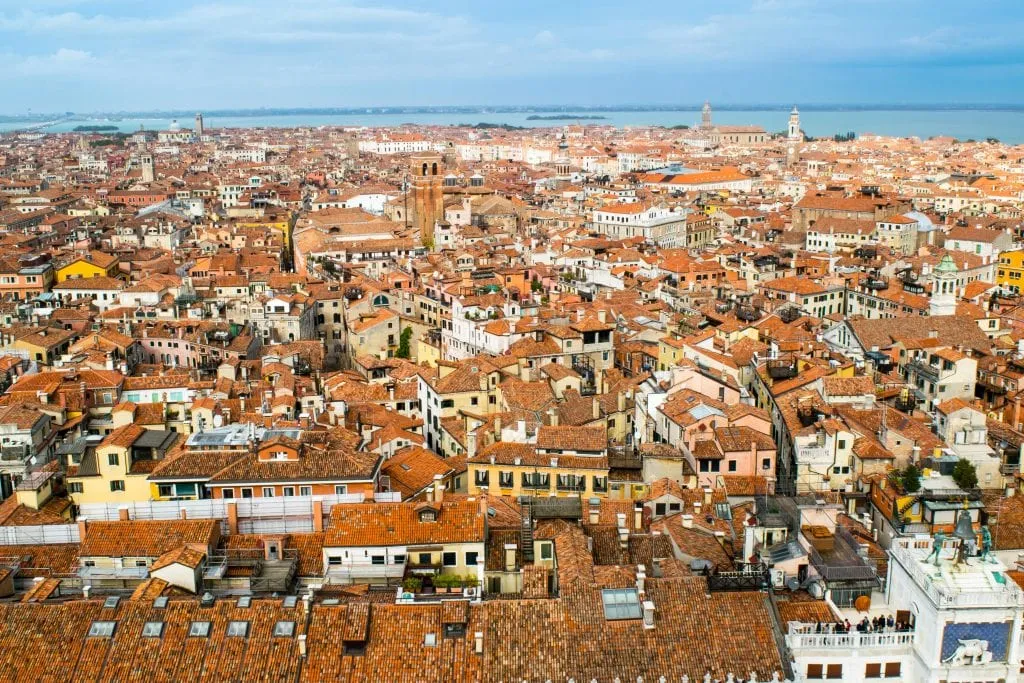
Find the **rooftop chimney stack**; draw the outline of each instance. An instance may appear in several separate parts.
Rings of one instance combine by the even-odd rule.
[[[433,490],[434,502],[439,504],[443,502],[443,492],[444,488],[443,481],[443,475],[439,474],[435,474],[433,480]]]
[[[645,629],[654,629],[655,627],[654,618],[655,606],[652,601],[643,601],[643,623]]]

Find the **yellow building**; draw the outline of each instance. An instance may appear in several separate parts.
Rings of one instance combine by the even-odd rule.
[[[498,495],[552,497],[607,497],[609,490],[609,472],[605,430],[604,426],[586,427],[549,426],[538,428],[536,444],[507,441],[497,441],[467,459],[468,479],[468,493],[473,496],[486,487],[488,492]]]
[[[294,218],[291,213],[283,212],[267,214],[258,218],[239,218],[234,221],[234,227],[242,229],[267,229],[272,230],[281,234],[285,248],[290,250],[294,223]]]
[[[996,284],[1015,293],[1019,293],[1024,285],[1024,250],[1002,252],[999,256],[998,267],[996,275]]]
[[[91,503],[122,503],[151,500],[151,485],[147,478],[154,467],[177,442],[179,435],[175,432],[160,430],[148,430],[139,425],[132,424],[113,430],[92,453],[86,453],[77,469],[68,473],[67,481],[70,495],[76,505]]]
[[[681,337],[667,336],[658,340],[658,366],[659,370],[664,371],[676,366],[685,354],[685,345]]]
[[[100,277],[119,277],[119,258],[96,250],[87,253],[58,268],[55,273],[57,284],[70,279]]]
[[[55,328],[27,328],[18,333],[18,337],[8,344],[9,348],[25,352],[29,358],[46,365],[51,365],[54,360],[66,353],[77,335],[74,331]]]
[[[485,486],[489,493],[505,496],[574,497],[608,497],[608,469],[606,458],[591,463],[582,463],[580,458],[556,458],[554,467],[551,458],[536,455],[533,445],[508,442],[496,442],[468,461],[468,495],[478,495]],[[495,456],[494,461],[490,459],[491,454]]]

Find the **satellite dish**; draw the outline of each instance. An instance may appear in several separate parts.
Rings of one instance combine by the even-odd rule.
[[[789,578],[786,582],[786,587],[791,591],[795,591],[799,589],[800,583],[798,579],[794,577],[795,578]]]
[[[220,413],[213,416],[213,423],[215,428],[220,428],[223,424],[223,417]]]
[[[824,593],[823,589],[820,583],[814,582],[809,586],[808,590],[812,597],[817,598],[823,597]]]

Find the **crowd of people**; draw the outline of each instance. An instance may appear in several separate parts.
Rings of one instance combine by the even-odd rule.
[[[897,620],[891,615],[886,616],[876,616],[870,619],[866,616],[854,626],[849,619],[838,622],[817,622],[813,633],[822,634],[843,634],[855,631],[859,633],[881,633],[904,632],[913,630],[912,624]]]

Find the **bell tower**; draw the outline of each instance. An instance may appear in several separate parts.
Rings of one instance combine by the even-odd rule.
[[[801,131],[799,111],[796,106],[794,106],[789,116],[788,133],[788,140],[792,141],[803,142],[803,135]]]
[[[411,185],[409,189],[413,203],[412,210],[415,228],[419,231],[420,238],[424,245],[433,245],[435,223],[444,218],[443,197],[443,178],[445,165],[440,154],[429,152],[412,155],[410,162]]]
[[[700,128],[706,131],[712,129],[712,114],[710,102],[705,101],[702,110],[701,124]]]
[[[929,307],[929,316],[947,316],[956,314],[957,294],[957,278],[958,270],[951,256],[947,253],[942,258],[933,273],[932,292]]]

